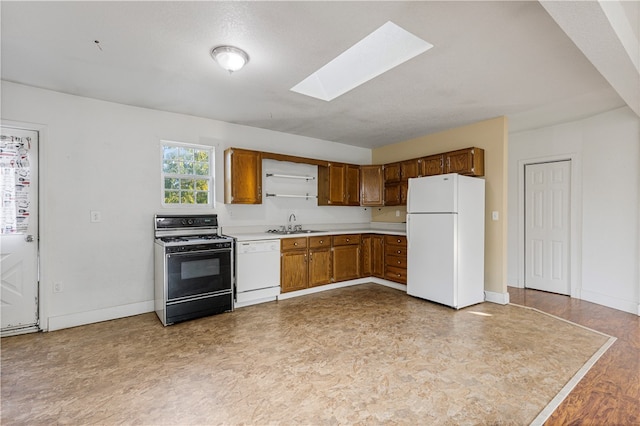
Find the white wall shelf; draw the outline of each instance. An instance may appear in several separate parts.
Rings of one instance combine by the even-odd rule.
[[[300,179],[308,181],[311,180],[315,180],[315,177],[311,176],[294,175],[284,174],[268,173],[267,172],[266,177],[274,177],[290,179]]]
[[[295,198],[316,199],[317,197],[316,195],[312,195],[308,194],[304,195],[298,194],[284,194],[266,193],[266,197],[274,197],[291,198]]]

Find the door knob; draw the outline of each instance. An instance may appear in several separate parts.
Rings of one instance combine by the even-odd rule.
[[[27,235],[25,239],[26,242],[33,242],[34,240],[34,236],[32,235]]]

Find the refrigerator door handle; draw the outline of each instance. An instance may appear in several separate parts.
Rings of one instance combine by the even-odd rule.
[[[410,214],[407,213],[406,218],[406,235],[407,247],[407,251],[408,251],[410,236],[410,231],[409,233],[410,225],[409,227],[410,221]]]

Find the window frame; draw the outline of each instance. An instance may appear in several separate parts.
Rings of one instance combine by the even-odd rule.
[[[165,140],[161,140],[160,145],[160,177],[161,183],[160,187],[161,193],[161,204],[163,208],[195,208],[199,209],[208,208],[215,208],[215,146],[188,143]],[[189,148],[204,151],[208,151],[209,155],[209,173],[206,175],[188,174],[166,173],[164,170],[164,157],[165,147]],[[208,194],[208,203],[169,203],[165,202],[165,178],[192,179],[203,179],[209,181]]]

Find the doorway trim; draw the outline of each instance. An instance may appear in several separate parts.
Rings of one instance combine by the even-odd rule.
[[[45,194],[46,188],[46,164],[44,160],[48,151],[48,126],[41,124],[17,121],[0,118],[0,125],[2,126],[38,132],[38,292],[38,321],[36,325],[40,331],[48,331],[49,305],[49,296],[53,290],[46,279],[46,261],[47,257],[46,242],[46,227],[45,212],[47,211]],[[8,336],[13,334],[9,333],[2,336]],[[18,332],[16,334],[22,334]]]
[[[569,261],[570,273],[570,297],[581,299],[581,275],[582,209],[582,185],[581,181],[582,171],[581,155],[577,152],[550,156],[538,157],[518,161],[518,283],[517,287],[525,288],[525,166],[534,164],[563,161],[567,160],[571,162],[570,205],[570,257]]]

